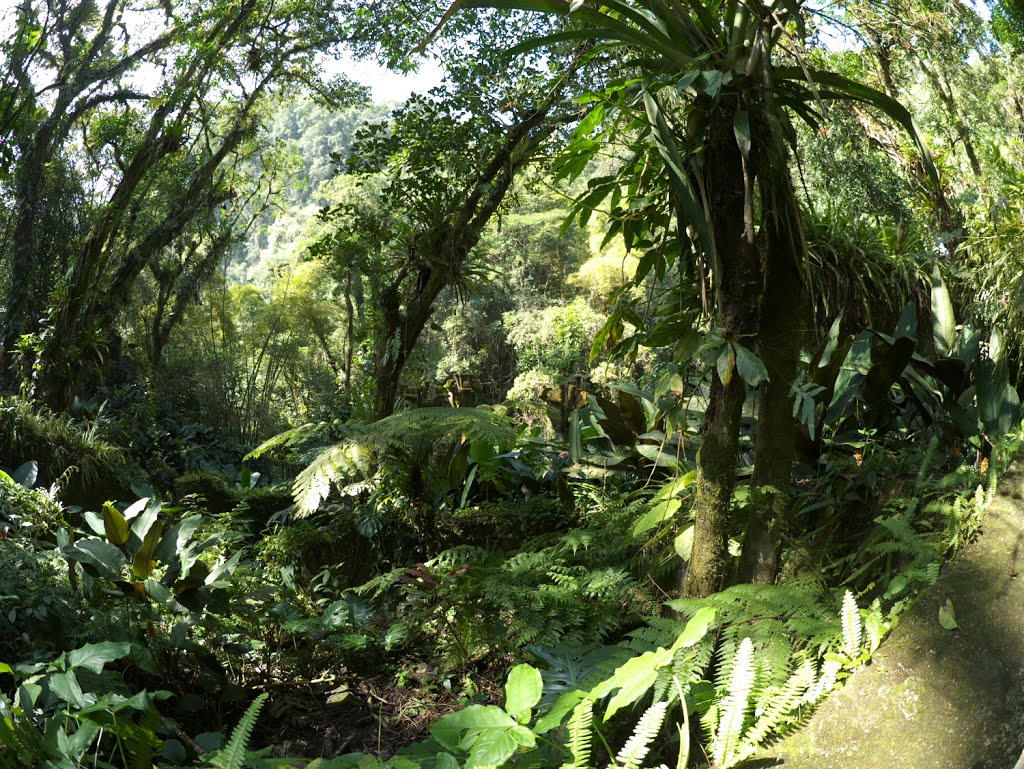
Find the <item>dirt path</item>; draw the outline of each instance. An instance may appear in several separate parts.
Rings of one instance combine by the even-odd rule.
[[[761,754],[745,768],[780,766],[789,769],[1014,769],[1024,747],[1024,466],[1018,463],[1006,474],[989,511],[981,537],[944,568],[938,583],[917,601],[877,653],[871,665],[857,672],[844,688],[830,697],[802,730]],[[952,600],[960,628],[951,632],[939,626],[938,611],[947,599]]]

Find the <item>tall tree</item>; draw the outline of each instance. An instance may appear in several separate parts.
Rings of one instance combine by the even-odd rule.
[[[337,236],[348,241],[356,229],[375,240],[383,273],[374,277],[376,390],[373,411],[379,419],[392,413],[403,371],[444,289],[466,292],[474,281],[472,255],[488,222],[501,210],[519,174],[536,159],[561,126],[578,116],[578,109],[565,99],[576,87],[575,73],[579,57],[570,50],[551,54],[561,67],[501,54],[490,33],[509,37],[508,27],[496,19],[494,27],[478,26],[476,42],[492,54],[484,61],[466,61],[463,52],[449,55],[449,82],[425,97],[415,96],[395,112],[390,122],[367,127],[357,138],[349,164],[350,172],[366,175],[384,175],[378,210],[372,213],[378,223],[367,226],[350,221]],[[381,219],[392,222],[387,230],[378,226]],[[339,217],[352,212],[339,207]],[[392,237],[379,238],[386,230]]]
[[[761,388],[760,417],[779,432],[764,441],[755,460],[762,484],[786,492],[791,478],[793,427],[789,390],[800,348],[799,319],[796,326],[783,314],[794,310],[800,315],[804,250],[800,214],[788,169],[789,111],[817,124],[816,106],[824,99],[845,98],[867,102],[891,115],[916,137],[908,112],[888,96],[832,73],[816,71],[786,58],[786,49],[800,44],[793,32],[804,30],[800,6],[745,2],[694,2],[684,5],[656,0],[501,0],[459,0],[452,7],[495,6],[559,14],[571,23],[553,39],[599,40],[595,65],[611,64],[622,79],[609,88],[618,94],[616,116],[633,103],[643,107],[629,127],[644,133],[660,160],[658,174],[668,181],[678,254],[695,259],[709,281],[713,325],[720,329],[720,351],[713,371],[698,463],[693,554],[684,587],[686,593],[700,597],[723,587],[727,574],[731,502],[746,381]],[[775,509],[775,521],[750,520],[747,537],[749,578],[772,580],[777,563],[777,535],[785,524],[785,505]],[[588,202],[622,195],[622,178],[593,183]],[[642,197],[650,184],[651,171],[631,163],[640,172],[626,188],[631,196]],[[665,240],[635,224],[621,228],[634,245]],[[793,307],[760,299],[784,287],[796,292]],[[769,372],[767,382],[752,363],[746,345],[757,346]],[[587,137],[581,155],[598,152],[598,143]],[[606,118],[606,104],[601,102],[595,123]]]
[[[235,197],[226,162],[256,132],[263,104],[270,95],[299,87],[333,90],[319,81],[316,55],[335,46],[347,33],[330,2],[279,3],[257,0],[215,4],[189,3],[171,7],[163,14],[136,0],[109,0],[100,16],[87,11],[93,4],[39,3],[58,21],[52,34],[53,74],[53,105],[43,118],[27,128],[17,166],[21,189],[13,238],[13,270],[18,273],[42,257],[31,238],[37,207],[39,179],[45,178],[48,157],[66,140],[72,128],[80,128],[97,184],[94,212],[81,245],[57,287],[42,329],[34,366],[36,393],[50,405],[61,408],[72,399],[91,360],[88,348],[102,349],[136,279],[200,214],[209,214]],[[26,328],[26,301],[24,288],[12,282],[3,349],[10,351]],[[147,14],[160,23],[145,43],[134,44],[147,28],[128,15]],[[143,65],[162,74],[157,86],[141,88],[142,77],[129,75]],[[24,14],[40,13],[31,2],[23,3]],[[344,97],[346,90],[342,83],[331,95]]]

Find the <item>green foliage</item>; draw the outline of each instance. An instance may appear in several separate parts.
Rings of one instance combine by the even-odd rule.
[[[14,466],[34,460],[39,464],[39,482],[49,484],[59,481],[65,493],[78,502],[104,494],[114,496],[136,478],[138,471],[129,463],[124,451],[104,440],[96,429],[83,429],[73,420],[38,407],[30,402],[16,397],[0,398],[0,454]]]
[[[63,654],[50,662],[11,667],[0,662],[0,672],[14,675],[19,685],[13,698],[0,692],[0,762],[12,761],[24,766],[45,765],[75,767],[90,765],[113,769],[127,756],[132,757],[133,765],[152,764],[161,745],[155,731],[161,720],[154,704],[171,696],[168,692],[140,693],[130,697],[111,692],[98,695],[83,688],[79,678],[87,672],[98,676],[110,664],[126,657],[133,652],[132,644],[105,642],[85,646]]]
[[[257,719],[266,702],[268,695],[263,693],[251,703],[236,726],[224,748],[206,755],[203,762],[205,766],[215,769],[242,769],[247,766],[251,766],[248,760],[247,749]]]
[[[369,474],[375,455],[402,463],[407,471],[426,475],[427,465],[437,452],[447,453],[448,459],[441,469],[442,478],[448,479],[464,445],[467,452],[474,443],[505,446],[517,435],[513,424],[496,411],[473,409],[424,408],[401,412],[369,425],[350,424],[341,429],[343,440],[319,454],[297,477],[293,489],[299,515],[309,515],[330,495],[331,487]],[[253,455],[258,456],[266,447],[260,447]],[[413,494],[423,492],[412,487]]]
[[[519,372],[538,371],[556,385],[571,382],[588,373],[590,369],[588,357],[594,336],[603,322],[602,318],[580,299],[567,305],[550,307],[540,311],[526,310],[506,314],[504,320],[509,342],[515,347]]]

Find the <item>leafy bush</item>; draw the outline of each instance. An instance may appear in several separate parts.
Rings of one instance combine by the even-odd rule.
[[[0,398],[0,455],[14,467],[33,460],[38,462],[40,483],[49,484],[60,481],[64,498],[73,503],[97,505],[105,499],[127,496],[130,484],[141,476],[139,469],[132,466],[122,450],[103,440],[95,430],[83,430],[73,420],[59,416],[16,397]]]

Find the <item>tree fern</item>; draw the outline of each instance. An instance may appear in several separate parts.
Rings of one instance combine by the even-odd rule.
[[[621,769],[640,769],[653,741],[658,734],[663,723],[668,705],[668,702],[659,702],[649,707],[638,722],[631,736],[616,756],[614,762],[611,766]]]
[[[265,454],[284,448],[293,448],[309,441],[315,437],[326,435],[332,426],[328,423],[308,423],[288,430],[270,438],[244,457],[246,461],[259,458]]]
[[[266,693],[260,695],[253,701],[236,726],[227,744],[224,748],[209,756],[207,762],[209,766],[218,769],[242,769],[246,762],[246,749],[259,714],[268,697]]]
[[[471,442],[476,441],[498,445],[508,445],[517,434],[513,422],[497,412],[478,408],[457,408],[433,407],[403,411],[371,424],[348,424],[340,428],[342,440],[324,450],[297,476],[293,488],[298,517],[307,516],[315,512],[330,493],[332,487],[356,475],[370,473],[375,455],[388,454],[404,461],[407,465],[421,467],[429,463],[431,451],[443,440],[462,437]],[[263,452],[261,446],[253,455]]]

